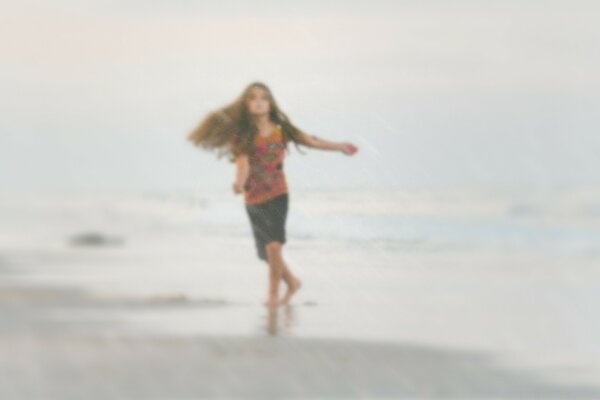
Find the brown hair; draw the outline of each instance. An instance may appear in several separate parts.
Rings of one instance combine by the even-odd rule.
[[[236,157],[241,154],[250,154],[253,150],[254,136],[258,131],[251,119],[247,107],[247,99],[252,88],[259,87],[265,90],[268,95],[270,106],[269,117],[272,122],[281,125],[286,152],[288,148],[287,142],[293,141],[299,152],[303,154],[297,144],[306,145],[300,141],[301,130],[291,123],[288,117],[278,106],[269,88],[263,82],[253,82],[247,86],[239,97],[233,102],[226,106],[211,112],[203,118],[197,126],[187,136],[187,140],[191,141],[194,145],[209,150],[216,150],[218,159],[227,154],[230,162],[234,162]]]

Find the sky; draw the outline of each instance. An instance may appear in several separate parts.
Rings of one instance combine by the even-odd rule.
[[[593,1],[314,1],[292,2],[270,1],[78,1],[72,0],[0,2],[0,187],[4,190],[123,189],[165,191],[229,190],[235,174],[234,165],[192,145],[184,139],[206,113],[234,101],[251,81],[262,81],[270,87],[281,109],[304,131],[330,141],[354,143],[360,150],[354,156],[306,147],[302,155],[291,145],[284,164],[289,185],[293,190],[351,188],[355,189],[461,185],[548,187],[568,185],[600,185],[600,26],[600,5]]]

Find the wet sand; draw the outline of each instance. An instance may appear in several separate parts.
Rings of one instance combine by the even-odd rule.
[[[289,306],[268,309],[262,303],[267,285],[267,266],[254,258],[252,239],[235,227],[185,226],[180,220],[158,219],[156,215],[172,215],[173,207],[133,198],[129,204],[142,207],[113,219],[100,205],[69,198],[71,202],[37,199],[25,207],[17,199],[0,210],[4,223],[0,228],[4,246],[0,251],[0,400],[256,398],[261,399],[420,398],[519,399],[600,399],[599,326],[597,315],[599,272],[596,253],[549,253],[535,249],[496,246],[445,246],[432,242],[292,240],[285,246],[285,258],[304,284]],[[126,240],[73,245],[68,239],[88,225],[85,220],[103,221],[99,230]],[[112,204],[128,204],[118,197]],[[189,218],[185,208],[178,215]]]
[[[0,350],[3,356],[0,362],[0,396],[4,399],[118,399],[125,398],[164,399],[219,398],[461,398],[508,398],[512,399],[545,398],[562,399],[598,399],[600,390],[579,385],[571,386],[553,384],[525,371],[508,370],[497,366],[484,354],[456,351],[415,344],[388,344],[343,340],[282,338],[278,337],[155,337],[33,333],[20,335],[3,335]]]
[[[278,308],[268,308],[265,334],[252,336],[195,334],[177,335],[134,329],[122,318],[117,318],[118,311],[132,315],[144,309],[160,309],[164,312],[183,308],[204,310],[235,306],[213,301],[191,301],[169,296],[139,299],[102,298],[76,288],[14,285],[0,287],[0,301],[3,318],[0,340],[0,399],[134,399],[254,398],[258,399],[407,398],[597,399],[600,395],[600,387],[581,384],[558,384],[531,370],[502,366],[491,353],[429,345],[411,341],[397,342],[295,337],[283,334],[280,328],[287,314],[307,305],[302,303]],[[55,318],[53,311],[69,309],[70,319]],[[101,310],[101,319],[88,317]]]

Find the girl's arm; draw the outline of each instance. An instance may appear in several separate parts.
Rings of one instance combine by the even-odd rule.
[[[320,138],[314,135],[309,135],[303,132],[300,132],[301,143],[311,148],[336,151],[341,151],[349,156],[354,153],[359,149],[350,143],[341,143],[328,141]]]
[[[233,189],[235,194],[241,193],[243,192],[243,188],[249,175],[249,163],[247,154],[244,154],[237,156],[235,161],[236,165],[236,173],[235,180],[233,184]]]

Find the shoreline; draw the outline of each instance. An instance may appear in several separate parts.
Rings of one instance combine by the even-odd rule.
[[[88,320],[54,321],[48,311],[55,307],[71,303],[81,310],[90,307],[111,308],[111,303],[103,304],[100,298],[87,297],[88,303],[77,301],[85,298],[85,291],[68,288],[21,287],[14,285],[0,287],[1,309],[6,317],[0,338],[0,398],[21,399],[94,399],[147,398],[178,399],[202,396],[236,398],[363,398],[367,395],[373,398],[449,398],[453,396],[475,398],[534,398],[594,399],[600,397],[600,388],[582,384],[566,384],[552,383],[534,371],[504,366],[492,355],[481,351],[454,349],[412,342],[375,342],[364,340],[333,338],[308,338],[279,335],[221,335],[199,334],[177,335],[140,330],[134,331],[110,318],[92,323]],[[6,323],[12,316],[20,316],[20,321],[13,319],[12,333]]]

